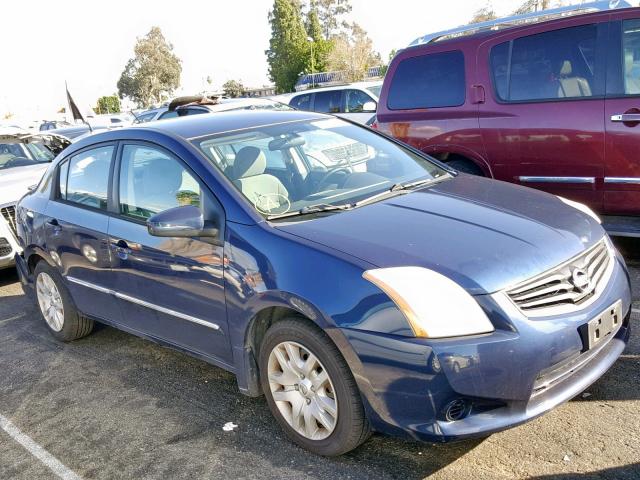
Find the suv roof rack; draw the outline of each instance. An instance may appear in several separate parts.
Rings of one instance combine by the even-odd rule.
[[[602,0],[600,1],[587,2],[580,4],[566,6],[511,16],[483,22],[461,26],[451,29],[429,34],[419,37],[409,44],[410,47],[478,33],[486,31],[492,31],[532,23],[584,13],[603,11],[620,8],[627,8],[632,6],[625,0]]]

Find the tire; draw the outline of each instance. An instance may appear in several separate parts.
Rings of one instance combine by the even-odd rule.
[[[40,261],[36,266],[34,273],[35,286],[34,293],[41,314],[50,333],[57,339],[64,342],[72,341],[87,336],[93,330],[94,322],[79,313],[61,276],[58,272],[44,261]],[[56,308],[58,302],[61,306],[61,311]],[[55,305],[47,310],[47,305]],[[51,293],[47,294],[48,288]]]
[[[461,172],[473,175],[485,177],[484,173],[476,164],[469,160],[465,159],[457,159],[451,161],[447,163],[447,165]]]
[[[341,455],[354,449],[370,437],[371,431],[354,377],[339,351],[327,335],[308,321],[302,318],[290,317],[274,324],[266,332],[262,342],[259,354],[260,382],[270,410],[286,434],[293,442],[314,453],[325,456]],[[294,374],[295,384],[290,387],[283,387],[279,382],[270,380],[280,374],[273,369],[280,370],[283,379],[288,379],[274,350],[288,354],[283,358],[292,365],[287,345],[301,354],[299,359],[312,363],[311,355],[317,360],[316,368],[308,371],[308,377],[302,379]],[[306,416],[307,412],[318,412],[319,407],[321,411],[319,416],[328,424],[332,422],[333,428],[328,429],[310,413]],[[305,415],[298,415],[298,430],[293,425],[293,412],[296,405]],[[299,432],[309,432],[305,427],[311,423],[317,428],[314,437]],[[325,370],[327,377],[322,386],[312,382],[321,382]],[[289,373],[294,371],[303,372],[303,368],[298,369],[289,369]],[[282,401],[284,395],[293,402]],[[334,406],[335,416],[329,414]],[[278,388],[293,389],[288,391],[278,390]],[[288,385],[290,380],[280,380]],[[305,352],[311,354],[305,358]],[[278,396],[278,403],[273,397]],[[325,405],[332,405],[325,410]]]

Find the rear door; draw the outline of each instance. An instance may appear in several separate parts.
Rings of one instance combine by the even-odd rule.
[[[61,162],[57,171],[57,185],[53,200],[47,203],[45,226],[46,248],[66,279],[68,287],[77,306],[84,313],[113,322],[119,322],[120,312],[110,292],[115,286],[110,267],[110,255],[107,238],[109,221],[108,208],[110,199],[108,194],[116,144],[105,144],[82,151]]]
[[[507,33],[483,43],[478,50],[478,67],[481,83],[487,87],[486,102],[480,106],[480,123],[488,159],[497,178],[537,188],[583,202],[601,212],[603,205],[602,185],[604,174],[604,94],[607,18],[590,16],[580,20],[573,19],[556,25],[551,31],[548,24],[541,24],[513,34]]]
[[[608,64],[607,97],[605,104],[606,146],[606,161],[604,185],[604,213],[616,215],[640,215],[640,158],[638,152],[640,148],[640,15],[635,13],[616,14],[610,28],[610,55]]]
[[[216,358],[225,363],[232,361],[227,327],[223,275],[223,245],[221,241],[207,238],[169,238],[150,236],[145,221],[153,214],[182,205],[195,205],[201,207],[206,219],[223,219],[220,227],[224,227],[222,208],[214,197],[182,160],[158,146],[144,143],[122,144],[117,170],[118,180],[114,192],[116,213],[109,223],[109,239],[113,271],[118,287],[117,295],[122,312],[122,323],[130,329],[162,339],[192,351]]]

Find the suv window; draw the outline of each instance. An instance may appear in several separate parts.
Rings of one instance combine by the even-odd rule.
[[[346,98],[345,105],[345,113],[355,113],[363,111],[363,105],[368,102],[372,102],[373,100],[370,96],[359,90],[349,89],[345,91]]]
[[[491,49],[490,60],[496,94],[502,101],[527,101],[590,97],[602,94],[595,78],[602,73],[596,71],[597,64],[596,55],[597,24],[561,29],[524,37],[500,44]]]
[[[388,96],[388,108],[394,110],[461,106],[465,100],[465,83],[464,56],[461,50],[413,57],[402,60],[399,64],[392,79]]]
[[[60,183],[60,198],[75,203],[103,210],[107,210],[107,197],[110,169],[113,155],[114,147],[110,145],[85,151],[73,156],[60,167],[59,179]]]
[[[291,100],[290,105],[295,108],[301,110],[311,110],[311,94],[306,94],[304,95],[300,95],[295,97]]]
[[[170,156],[163,151],[152,147],[140,145],[125,145],[122,152],[122,159],[120,167],[119,190],[120,214],[137,219],[144,220],[157,213],[174,207],[188,205],[201,206],[201,189],[198,182],[177,159]]]
[[[319,92],[315,93],[314,104],[313,111],[321,113],[340,113],[341,107],[342,90],[333,90],[329,91]]]
[[[636,95],[640,94],[640,20],[628,20],[623,23],[623,36],[624,88],[624,93],[630,95]]]

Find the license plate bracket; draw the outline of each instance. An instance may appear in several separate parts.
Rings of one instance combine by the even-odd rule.
[[[622,322],[622,301],[619,300],[603,311],[598,315],[592,319],[586,324],[582,325],[579,329],[583,342],[583,351],[589,350],[600,345],[618,330]]]

